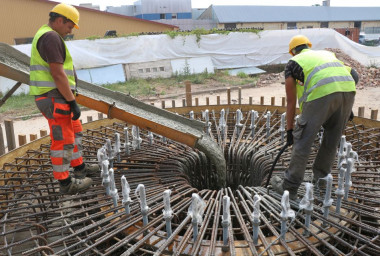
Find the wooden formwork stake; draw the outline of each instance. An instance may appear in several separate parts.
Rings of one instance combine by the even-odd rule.
[[[98,120],[102,120],[103,118],[103,113],[100,113],[99,111],[98,116]]]
[[[40,137],[43,137],[47,135],[47,130],[42,129],[41,131],[40,129]]]
[[[238,104],[241,105],[242,99],[242,88],[240,87],[238,87]]]
[[[220,96],[217,96],[217,105],[220,105]]]
[[[176,106],[175,100],[172,100],[172,108],[175,108]]]
[[[227,90],[227,104],[230,105],[231,105],[231,88],[228,87]]]
[[[186,107],[186,99],[182,99],[182,106],[185,107]]]
[[[187,106],[191,107],[192,105],[192,97],[191,86],[191,82],[187,80],[185,81],[186,91],[186,100]]]
[[[87,116],[87,123],[90,122],[94,121],[93,120],[92,116]]]
[[[251,97],[249,97],[249,105],[252,105],[253,103],[253,98]]]
[[[264,105],[264,96],[261,96],[260,101],[260,105]]]
[[[30,142],[31,142],[37,139],[37,134],[30,134]]]
[[[27,143],[26,136],[27,135],[21,134],[19,136],[18,134],[19,146],[25,145]]]
[[[161,104],[162,109],[165,109],[165,101],[162,101]]]
[[[8,152],[16,148],[15,136],[14,131],[13,121],[9,119],[5,119],[7,120],[4,120],[4,123],[6,135],[8,148]]]
[[[377,108],[376,110],[371,110],[371,119],[373,120],[377,120],[378,112]]]
[[[199,106],[199,99],[197,98],[195,98],[195,105],[198,106]]]
[[[206,97],[206,106],[209,106],[210,104],[209,97]]]
[[[271,97],[271,106],[275,106],[275,97]]]
[[[286,102],[286,98],[284,97],[282,97],[282,107],[285,107]]]
[[[0,125],[0,155],[1,155],[5,154],[5,150],[4,139],[3,132],[1,124]]]
[[[359,107],[358,110],[358,117],[364,117],[364,113],[365,107]]]

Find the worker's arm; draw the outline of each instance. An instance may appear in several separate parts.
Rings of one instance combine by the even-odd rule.
[[[357,85],[359,81],[359,76],[357,72],[354,68],[351,68],[351,69],[350,73],[353,78],[355,82],[355,85]]]
[[[286,112],[287,122],[287,130],[292,130],[294,125],[294,121],[296,109],[297,96],[296,95],[296,83],[295,79],[291,76],[289,76],[285,81],[286,92],[287,100],[287,108]]]
[[[69,82],[63,68],[63,64],[59,63],[49,63],[51,74],[53,78],[57,88],[62,95],[66,100],[67,101],[71,101],[75,100],[75,98],[71,90]]]

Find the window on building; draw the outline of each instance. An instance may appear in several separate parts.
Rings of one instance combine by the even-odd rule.
[[[354,28],[358,28],[361,29],[361,21],[358,21],[354,22]]]
[[[138,69],[138,71],[139,73],[143,73],[145,71],[142,69]]]
[[[164,67],[160,67],[160,71],[165,71],[165,68]]]
[[[160,19],[165,19],[165,14],[163,13],[160,14]]]
[[[321,28],[328,28],[329,26],[329,22],[321,22],[320,25]]]
[[[146,68],[145,70],[147,73],[151,72],[151,69],[150,68]]]
[[[32,43],[33,39],[33,37],[28,37],[26,38],[15,38],[14,41],[16,45],[23,44],[28,44]]]
[[[287,29],[297,29],[297,23],[295,22],[288,22],[287,25]]]
[[[177,19],[177,14],[175,13],[172,14],[172,19]]]
[[[313,26],[308,26],[305,28],[313,28]]]
[[[228,30],[229,29],[236,29],[236,23],[225,23],[224,26],[224,28]]]
[[[154,71],[152,72],[158,72],[158,70],[155,66],[152,70]]]

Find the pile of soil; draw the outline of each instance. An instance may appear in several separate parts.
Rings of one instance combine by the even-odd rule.
[[[353,59],[342,51],[341,49],[325,49],[335,53],[337,58],[345,63],[346,65],[351,67],[355,69],[359,75],[359,82],[357,85],[357,89],[363,89],[366,87],[380,87],[380,68],[373,66],[368,67],[361,64],[357,61]]]

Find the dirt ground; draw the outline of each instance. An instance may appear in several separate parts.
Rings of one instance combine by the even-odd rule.
[[[260,96],[264,96],[264,105],[270,105],[271,101],[271,97],[275,97],[275,105],[281,105],[281,98],[285,96],[284,84],[279,81],[266,84],[261,84],[260,87],[242,88],[242,103],[247,105],[249,101],[249,97],[253,97],[253,104],[260,104]],[[366,118],[370,118],[371,110],[376,110],[380,108],[380,88],[370,87],[357,90],[354,108],[354,114],[357,115],[359,107],[365,107],[364,113]],[[25,134],[29,143],[29,134],[36,134],[39,139],[40,130],[47,130],[49,133],[49,128],[46,119],[40,115],[26,120],[18,118],[14,118],[14,129],[16,137],[16,145],[19,145],[18,140],[18,134]],[[197,95],[193,96],[193,100],[195,97],[199,98],[199,105],[206,105],[206,97],[209,97],[210,105],[216,105],[217,96],[220,96],[221,104],[227,104],[227,95],[225,90],[222,91],[214,92],[210,91]],[[150,105],[153,101],[156,107],[161,107],[161,101],[166,100],[166,107],[172,107],[172,100],[175,100],[176,106],[182,106],[182,99],[184,99],[185,88],[180,88],[183,90],[182,94],[178,94],[166,95],[165,99],[159,98],[153,99],[153,98],[143,100]],[[93,121],[98,119],[98,112],[91,110],[83,110],[81,115],[82,123],[87,123],[87,116],[91,116]],[[237,102],[238,98],[238,90],[232,90],[231,93],[232,102]],[[193,85],[192,90],[194,93],[200,90],[200,86]],[[5,137],[4,124],[2,124],[4,137]],[[211,111],[212,106],[208,107]],[[201,90],[205,90],[203,86]]]

